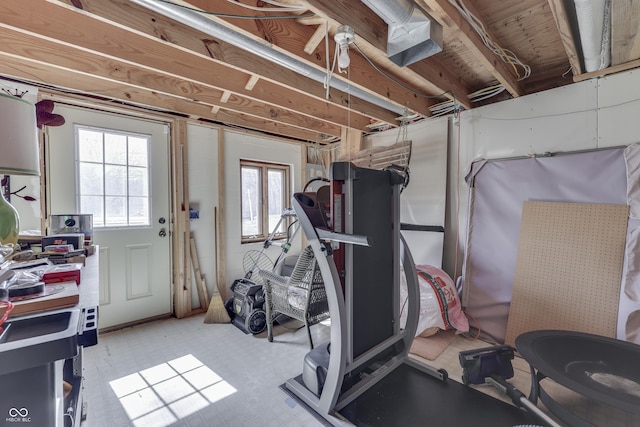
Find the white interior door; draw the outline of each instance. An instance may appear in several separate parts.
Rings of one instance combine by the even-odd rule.
[[[169,226],[170,222],[169,133],[167,124],[71,107],[56,106],[56,113],[65,116],[65,125],[49,129],[48,179],[51,214],[94,213],[94,243],[100,246],[100,299],[99,328],[105,328],[171,313],[171,274]]]

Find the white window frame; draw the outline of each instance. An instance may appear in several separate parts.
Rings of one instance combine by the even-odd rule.
[[[240,197],[240,207],[239,211],[240,219],[240,229],[241,243],[250,243],[264,241],[267,239],[272,231],[269,227],[269,211],[268,213],[269,199],[268,190],[266,185],[269,169],[283,170],[284,174],[282,182],[282,204],[285,209],[288,206],[291,195],[291,188],[290,181],[291,169],[290,165],[271,162],[240,159],[240,189],[242,190],[243,186],[242,177],[242,171],[243,167],[259,168],[261,177],[260,185],[261,187],[260,195],[261,220],[261,232],[255,235],[247,236],[243,236],[242,223],[242,218],[243,210],[242,197]],[[287,237],[287,227],[289,223],[288,220],[283,223],[284,232],[274,234],[274,239],[282,239]]]
[[[80,163],[93,163],[91,162],[81,162],[79,158],[80,130],[86,130],[103,133],[103,158],[101,163],[103,170],[103,188],[101,197],[103,198],[103,216],[105,224],[96,223],[95,218],[93,228],[105,230],[112,229],[140,229],[151,228],[153,215],[152,210],[152,206],[151,155],[151,135],[128,131],[112,129],[80,124],[74,124],[74,134],[76,189],[75,193],[76,205],[76,211],[81,212],[80,175]],[[147,143],[147,165],[146,170],[148,187],[147,204],[147,209],[148,215],[146,224],[135,223],[131,225],[129,214],[129,196],[127,187],[126,203],[127,215],[127,224],[106,225],[105,199],[107,196],[105,189],[105,172],[104,168],[106,163],[104,157],[104,134],[122,135],[128,138],[130,137],[146,139]],[[128,160],[126,166],[128,171],[130,166]],[[141,166],[134,166],[138,168]]]

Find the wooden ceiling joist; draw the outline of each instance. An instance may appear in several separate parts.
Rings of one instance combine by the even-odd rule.
[[[523,95],[524,91],[520,83],[517,79],[513,71],[498,57],[489,50],[478,34],[460,14],[452,4],[447,0],[417,0],[417,3],[423,7],[425,11],[429,14],[442,25],[447,27],[456,33],[469,50],[473,52],[482,63],[507,90],[514,97],[518,97]],[[464,4],[473,12],[472,3],[468,1]]]
[[[93,15],[126,27],[134,28],[144,34],[185,50],[187,55],[200,54],[225,67],[234,67],[223,74],[230,81],[227,87],[236,79],[236,75],[243,72],[261,76],[260,86],[271,83],[282,91],[295,91],[307,97],[311,96],[320,101],[325,101],[325,90],[322,84],[243,50],[224,41],[216,39],[163,16],[124,0],[82,0],[82,10],[89,12]],[[232,27],[243,34],[250,34],[257,40],[270,41],[279,37],[289,44],[282,49],[302,54],[317,67],[324,70],[324,53],[321,58],[303,54],[305,41],[313,36],[314,29],[291,21],[283,24],[256,24],[251,20],[241,19],[239,25]],[[394,125],[397,115],[381,107],[332,89],[330,98],[327,102],[364,117],[362,121],[352,120],[350,125],[363,130],[370,118]],[[364,88],[368,85],[379,88],[378,95],[404,105],[410,95],[409,91],[378,85],[371,85],[371,72],[351,76],[351,84]],[[237,13],[243,10],[225,1],[216,8],[216,12]],[[205,9],[210,2],[204,1],[191,1],[194,7]],[[422,102],[415,106],[423,113],[428,112],[428,105]],[[60,4],[76,4],[77,1],[66,0]],[[146,16],[147,20],[140,20],[139,16]],[[295,101],[300,95],[289,97]],[[357,83],[361,76],[365,81]],[[132,13],[122,13],[128,9]],[[323,117],[324,112],[315,117]]]
[[[259,76],[255,75],[252,75],[247,82],[246,86],[245,84],[245,89],[250,91],[251,90],[253,89],[259,80],[260,79]]]
[[[582,69],[577,49],[577,45],[572,32],[571,26],[565,5],[564,0],[548,0],[549,5],[552,12],[564,47],[574,76],[576,76],[582,73]]]
[[[324,39],[326,35],[327,31],[327,25],[318,25],[314,33],[310,39],[306,43],[304,47],[304,52],[310,56]]]
[[[307,0],[313,11],[340,25],[345,24],[351,26],[356,34],[356,43],[361,44],[360,39],[370,46],[368,50],[376,49],[386,54],[387,34],[387,24],[370,9],[361,2],[354,2],[347,0]],[[426,95],[454,99],[467,109],[471,109],[471,103],[467,95],[472,91],[456,77],[451,70],[439,63],[436,58],[431,58],[427,61],[420,61],[404,68],[396,68],[392,74],[405,80],[411,80],[417,77],[425,88]],[[424,99],[413,94],[412,98]]]
[[[5,53],[21,57],[26,61],[33,60],[54,65],[62,70],[69,69],[113,81],[136,87],[146,88],[164,94],[211,105],[219,105],[223,103],[225,109],[276,121],[298,127],[317,129],[321,132],[337,136],[341,134],[341,126],[323,121],[275,106],[265,109],[264,104],[255,100],[237,96],[231,97],[231,92],[221,90],[160,73],[156,71],[133,66],[128,63],[111,59],[107,60],[93,53],[9,29],[0,24],[0,37],[8,43],[4,48]],[[94,91],[87,90],[88,93],[98,94]],[[192,113],[184,111],[185,114],[192,115]]]
[[[0,77],[19,79],[46,89],[84,95],[89,101],[138,106],[149,112],[160,112],[278,135],[297,143],[335,142],[348,136],[376,132],[399,125],[397,117],[402,110],[429,118],[431,105],[452,99],[467,109],[616,72],[640,67],[640,0],[620,0],[611,5],[612,66],[594,73],[580,73],[581,54],[572,2],[565,0],[461,0],[482,23],[485,31],[503,49],[515,53],[526,66],[527,79],[520,80],[520,68],[494,54],[452,0],[410,0],[443,26],[443,51],[403,68],[390,61],[386,52],[388,26],[384,20],[360,0],[279,0],[278,4],[268,6],[261,0],[170,0],[177,4],[199,9],[206,18],[194,17],[193,27],[187,15],[174,20],[162,14],[160,0],[145,2],[145,7],[131,0],[1,0],[0,5],[0,59]],[[351,64],[346,73],[333,72],[328,90],[326,78],[337,47],[333,37],[339,26],[345,24],[354,27],[356,38],[350,49]],[[467,94],[498,84],[508,89],[473,104]],[[280,2],[302,7],[272,11]]]
[[[317,141],[323,138],[321,134],[303,129],[288,126],[272,120],[221,110],[217,116],[212,113],[210,105],[197,103],[184,99],[137,87],[125,85],[119,82],[97,79],[93,77],[67,69],[56,69],[48,64],[43,64],[36,61],[27,62],[23,59],[0,53],[0,74],[13,78],[35,83],[43,83],[76,93],[91,94],[98,94],[100,98],[116,104],[121,103],[140,106],[148,110],[154,109],[164,113],[172,112],[191,117],[198,117],[235,126],[243,127],[305,141]],[[74,88],[68,88],[69,82],[73,82]]]
[[[302,25],[296,20],[278,20],[258,21],[242,20],[224,20],[227,26],[236,29],[244,34],[250,34],[257,40],[269,42],[273,48],[294,56],[319,70],[326,71],[326,56],[333,60],[335,43],[331,38],[329,45],[329,52],[325,52],[325,43],[320,43],[311,55],[305,53],[306,41],[312,39],[317,31],[315,26]],[[356,53],[352,53],[350,71],[348,78],[334,74],[334,78],[340,78],[352,85],[424,115],[430,115],[428,108],[434,103],[417,96],[413,92],[390,81],[378,73],[365,59]],[[200,9],[214,11],[220,13],[247,13],[242,8],[231,3],[212,0],[190,0],[189,3]],[[351,11],[352,15],[357,16],[360,5],[354,3]],[[338,22],[329,22],[331,28],[335,28],[341,24]],[[440,69],[439,73],[447,73],[447,71]],[[318,15],[330,21],[325,15]],[[395,125],[387,120],[382,121]]]
[[[245,89],[246,80],[251,76],[222,62],[188,52],[180,47],[157,38],[131,31],[119,25],[114,25],[103,19],[60,3],[40,2],[36,0],[7,0],[2,2],[3,13],[0,13],[0,22],[6,27],[33,34],[46,39],[55,39],[88,51],[112,58],[117,58],[136,66],[171,74],[188,81],[199,82],[210,87],[223,88],[245,97],[287,109],[294,108],[314,119],[320,119],[341,126],[353,126],[357,128],[364,128],[371,122],[369,117],[352,111],[349,118],[346,110],[333,108],[330,101],[311,99],[301,93],[269,82],[261,81],[251,92]],[[30,7],[35,11],[27,17],[20,15],[20,10],[25,7]],[[320,85],[314,82],[302,82],[303,87],[312,83],[317,87],[318,96],[325,91]],[[396,115],[384,110],[386,121],[392,121]],[[264,68],[285,70],[272,64],[262,64]],[[73,20],[80,22],[72,27],[65,24]],[[77,13],[83,13],[85,19],[77,20]],[[298,81],[310,80],[296,74]],[[372,112],[377,109],[371,106]],[[341,98],[338,102],[346,102]]]
[[[640,0],[620,0],[611,2],[611,18],[612,22],[611,45],[611,65],[615,66],[631,62],[640,58],[640,12]]]

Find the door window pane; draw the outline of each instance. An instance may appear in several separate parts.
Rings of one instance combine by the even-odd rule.
[[[109,196],[105,198],[105,214],[106,220],[105,225],[110,226],[123,226],[127,225],[127,201],[126,197],[115,197]]]
[[[148,167],[148,147],[149,141],[145,138],[129,137],[128,152],[129,165],[133,166]]]
[[[102,195],[104,186],[103,181],[104,176],[102,164],[86,163],[81,162],[79,165],[79,174],[81,178],[79,185],[81,195]]]
[[[84,195],[86,196],[81,196],[80,205],[84,207],[84,212],[94,213],[93,217],[94,227],[96,223],[97,224],[104,224],[104,214],[103,216],[104,208],[104,200],[102,196],[92,196]]]
[[[98,132],[86,129],[80,129],[78,133],[78,152],[79,160],[85,162],[98,162],[102,163],[103,159],[103,136],[102,132]]]
[[[119,196],[126,196],[127,192],[127,188],[126,184],[127,180],[127,170],[126,166],[105,165],[105,191],[106,195]]]
[[[123,132],[99,129],[76,125],[78,192],[77,196],[79,213],[93,214],[94,227],[150,226],[149,155],[149,137]]]
[[[149,187],[148,182],[148,170],[145,168],[134,167],[130,167],[128,180],[129,184],[129,194],[131,197],[136,196],[144,196],[144,197],[148,196]]]
[[[109,163],[123,165],[127,165],[127,137],[124,135],[108,133],[105,136],[105,163]]]

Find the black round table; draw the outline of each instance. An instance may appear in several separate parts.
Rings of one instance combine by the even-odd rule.
[[[532,397],[535,401],[538,395],[545,405],[558,417],[572,426],[591,425],[563,408],[548,395],[540,386],[540,381],[546,377],[567,388],[597,402],[634,414],[640,414],[640,346],[632,343],[602,336],[563,330],[539,330],[525,333],[517,337],[515,343],[518,352],[532,367]]]

